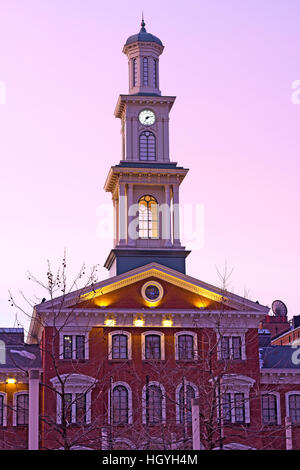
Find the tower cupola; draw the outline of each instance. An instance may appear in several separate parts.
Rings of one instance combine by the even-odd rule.
[[[159,57],[163,51],[164,47],[160,39],[152,34],[146,31],[144,19],[142,19],[140,32],[129,37],[126,42],[123,48],[123,52],[127,55],[129,67],[129,94],[139,94],[160,95],[161,93],[159,89]]]

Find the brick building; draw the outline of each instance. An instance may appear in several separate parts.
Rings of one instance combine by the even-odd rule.
[[[41,350],[40,396],[34,393],[35,425],[29,433],[29,447],[44,449],[196,449],[300,448],[298,429],[300,422],[300,367],[293,362],[292,348],[279,349],[266,340],[261,344],[262,333],[259,328],[269,312],[269,308],[189,276],[185,268],[185,260],[190,253],[180,243],[179,190],[188,170],[171,161],[169,151],[169,115],[176,97],[162,95],[159,86],[159,58],[164,48],[160,39],[147,32],[143,21],[139,33],[128,38],[123,49],[129,64],[129,93],[119,97],[114,115],[121,120],[123,160],[110,168],[104,189],[112,194],[115,222],[114,245],[105,262],[109,275],[108,279],[36,305],[32,317],[27,347]],[[39,429],[35,426],[39,411]]]

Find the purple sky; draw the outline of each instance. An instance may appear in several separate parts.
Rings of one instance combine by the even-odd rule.
[[[300,106],[292,103],[292,82],[300,78],[299,54],[300,34],[299,26],[300,4],[299,0],[210,0],[181,2],[154,0],[145,4],[139,1],[122,1],[106,2],[98,0],[0,0],[0,81],[6,85],[6,104],[0,104],[1,216],[0,326],[13,326],[16,312],[8,303],[8,288],[18,297],[19,289],[32,299],[36,290],[26,277],[27,269],[40,278],[45,278],[47,258],[58,264],[66,247],[70,261],[70,277],[77,272],[84,260],[89,267],[98,262],[102,268],[112,242],[100,240],[97,231],[99,205],[110,203],[111,197],[102,190],[109,167],[121,160],[120,122],[112,116],[119,93],[127,93],[127,61],[121,50],[128,36],[138,31],[143,8],[147,30],[160,38],[166,46],[160,62],[160,87],[163,94],[177,96],[170,119],[171,159],[191,169],[181,187],[181,203],[204,204],[204,243],[201,249],[193,251],[187,262],[187,273],[204,281],[220,285],[216,267],[222,270],[225,262],[233,269],[229,287],[236,293],[270,306],[277,297],[287,304],[290,317],[300,313],[298,306],[300,267],[299,176],[300,122]],[[19,321],[27,328],[29,319],[18,313]],[[100,268],[100,278],[107,277],[106,269]]]

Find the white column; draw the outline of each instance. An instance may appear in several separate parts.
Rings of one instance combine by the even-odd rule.
[[[158,119],[157,122],[158,132],[157,147],[157,160],[159,161],[163,161],[164,157],[163,138],[164,129],[163,126],[163,121],[162,119]]]
[[[39,370],[29,370],[29,412],[28,435],[28,450],[39,450]]]
[[[161,212],[162,216],[162,234],[164,246],[168,247],[172,246],[171,239],[171,226],[170,199],[170,187],[167,183],[165,186],[165,202]]]
[[[193,446],[193,450],[199,450],[201,449],[200,442],[200,424],[199,403],[199,398],[197,398],[191,400],[192,410],[192,434]]]
[[[175,184],[177,185],[173,185],[173,240],[174,246],[179,246],[181,245],[180,240],[180,224],[179,203],[179,184]]]
[[[118,226],[119,228],[119,244],[121,245],[125,245],[126,243],[127,222],[126,203],[125,187],[125,183],[120,182],[119,185],[119,206],[118,204],[119,212],[119,222]]]
[[[127,197],[127,209],[128,225],[128,229],[127,227],[128,232],[127,237],[128,235],[128,245],[133,246],[135,246],[135,239],[131,237],[130,238],[129,227],[131,222],[134,218],[134,216],[132,214],[132,209],[130,213],[130,208],[132,207],[133,203],[133,184],[131,183],[128,184]]]
[[[285,422],[286,440],[286,450],[291,450],[293,449],[292,434],[291,418],[289,417],[285,417]]]
[[[164,142],[163,156],[164,160],[168,161],[170,160],[169,149],[169,118],[167,117],[168,118],[164,118],[164,124],[163,128]]]

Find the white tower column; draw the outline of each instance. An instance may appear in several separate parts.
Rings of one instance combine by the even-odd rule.
[[[179,246],[181,245],[180,240],[180,224],[179,203],[179,184],[177,185],[173,185],[173,236],[174,246]]]
[[[164,244],[167,248],[168,247],[172,246],[171,237],[171,220],[170,205],[171,201],[170,194],[170,185],[166,184],[165,187],[165,201],[163,209],[161,212],[162,214],[162,232],[161,232],[164,239]]]
[[[29,370],[29,412],[28,435],[28,450],[39,450],[39,370]]]
[[[119,231],[119,245],[125,245],[126,243],[127,221],[126,200],[125,187],[125,183],[121,182],[119,184],[119,202],[118,206],[119,212],[119,221],[118,225]]]
[[[131,183],[129,183],[127,189],[127,204],[128,224],[128,245],[133,246],[135,246],[135,239],[130,236],[130,224],[133,220],[135,217],[132,212],[133,200],[133,184]]]

